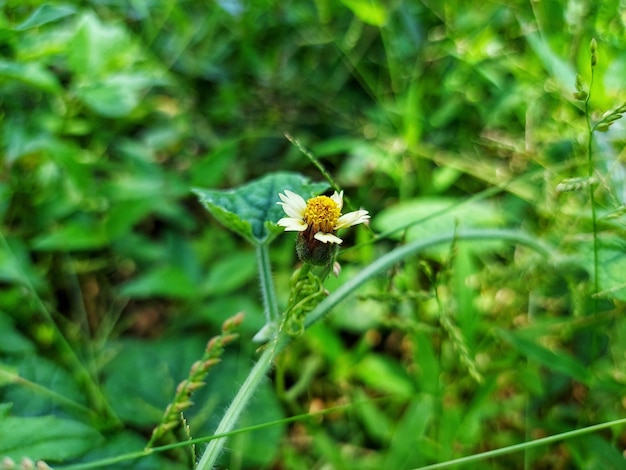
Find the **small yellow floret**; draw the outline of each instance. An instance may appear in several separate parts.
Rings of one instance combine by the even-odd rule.
[[[311,228],[312,226],[313,233],[320,231],[326,233],[332,233],[341,214],[341,210],[335,201],[329,197],[325,196],[318,196],[308,200],[307,203],[303,219]]]

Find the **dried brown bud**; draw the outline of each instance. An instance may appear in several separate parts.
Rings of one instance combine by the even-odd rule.
[[[174,412],[179,413],[193,406],[193,402],[190,400],[185,400],[187,401],[178,402],[174,404],[173,409]]]
[[[21,468],[24,470],[34,470],[35,466],[34,461],[28,457],[24,457],[20,463]]]
[[[204,386],[205,384],[205,382],[201,381],[196,381],[198,382],[193,382],[189,383],[188,388],[188,390],[190,393]]]
[[[232,333],[232,334],[223,335],[222,337],[223,339],[223,345],[226,345],[236,340],[239,336],[240,335],[236,333]]]
[[[190,375],[194,375],[200,372],[204,371],[204,362],[202,361],[197,361],[192,364],[192,365],[190,369]]]
[[[223,347],[222,346],[222,339],[220,336],[216,336],[212,338],[208,341],[208,342],[205,349],[206,352],[210,352],[215,349]]]
[[[180,394],[184,392],[189,393],[188,391],[191,384],[191,382],[190,381],[186,379],[179,383],[176,389],[176,395]]]
[[[220,363],[222,359],[218,358],[211,358],[204,361],[203,370],[205,372],[211,368],[212,367]]]
[[[240,312],[235,315],[225,320],[222,326],[222,330],[223,332],[227,332],[239,326],[240,326],[244,319],[244,312]]]

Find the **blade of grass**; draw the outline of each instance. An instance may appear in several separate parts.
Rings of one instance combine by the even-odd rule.
[[[431,470],[447,468],[454,466],[463,465],[517,452],[525,451],[531,448],[547,445],[552,443],[571,439],[613,427],[626,424],[626,418],[615,420],[553,435],[525,442],[464,457],[444,462],[416,468],[415,470]]]

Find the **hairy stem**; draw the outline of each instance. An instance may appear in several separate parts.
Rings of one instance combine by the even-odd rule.
[[[242,385],[222,419],[217,428],[214,434],[222,434],[231,431],[235,426],[241,414],[253,395],[255,391],[264,378],[271,367],[274,359],[280,348],[278,343],[273,344],[275,345],[266,348]],[[227,437],[222,437],[210,441],[195,470],[212,470],[216,465],[217,460],[226,442]]]
[[[268,247],[268,243],[259,243],[256,248],[258,268],[259,270],[260,285],[264,304],[264,310],[267,324],[273,321],[278,317],[278,306],[273,281]]]

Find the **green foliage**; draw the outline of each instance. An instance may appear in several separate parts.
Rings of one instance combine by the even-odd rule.
[[[76,458],[86,453],[89,449],[102,443],[103,439],[93,428],[75,421],[61,419],[54,416],[22,417],[4,416],[0,428],[0,451],[2,455],[20,461],[25,455],[33,459],[40,459],[60,461]]]
[[[307,179],[297,174],[279,173],[274,173],[235,189],[220,191],[195,188],[194,191],[211,214],[226,226],[255,245],[268,243],[284,230],[275,224],[283,215],[282,209],[276,204],[279,200],[278,193],[288,189],[308,199],[320,193],[328,187],[325,183],[309,183]]]
[[[192,468],[191,437],[199,458],[234,398],[250,377],[251,363],[268,358],[250,402],[242,412],[218,465],[230,468],[445,468],[619,468],[623,467],[626,368],[625,273],[626,176],[624,172],[626,39],[621,2],[607,2],[257,1],[45,2],[7,0],[0,12],[0,457],[42,459],[55,468]],[[289,306],[289,281],[297,265],[293,233],[282,234],[278,193],[289,189],[305,197],[321,194],[336,183],[346,193],[346,210],[369,209],[372,228],[348,231],[336,257],[343,271],[315,285],[316,298],[298,318],[298,336],[284,343],[253,344],[251,338]],[[145,448],[176,388],[225,319],[245,309],[240,341],[231,343],[184,415],[186,424],[164,439],[174,447]]]

